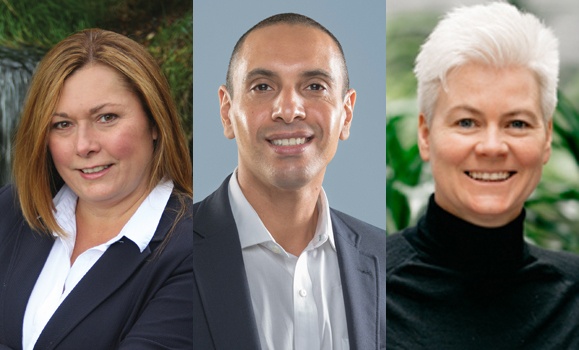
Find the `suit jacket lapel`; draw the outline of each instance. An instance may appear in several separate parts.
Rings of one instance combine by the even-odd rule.
[[[259,338],[248,285],[238,233],[229,202],[228,191],[229,176],[223,183],[220,188],[200,204],[194,215],[194,273],[205,310],[208,324],[216,349],[260,349]]]
[[[379,295],[378,258],[360,250],[360,235],[349,228],[333,211],[331,214],[339,265],[344,299],[348,324],[350,350],[378,349],[379,345],[379,330],[377,326],[380,318],[379,311]]]
[[[103,255],[79,282],[58,308],[43,330],[36,344],[35,349],[55,349],[65,336],[104,300],[118,289],[145,261],[151,254],[151,246],[155,246],[162,241],[172,224],[175,215],[174,208],[176,208],[176,197],[172,196],[169,201],[150,244],[141,253],[137,245],[124,237],[109,247]]]
[[[56,349],[61,340],[83,319],[122,284],[126,281],[151,252],[148,247],[141,254],[136,244],[128,240],[122,240],[110,246],[105,253],[85,275],[58,308],[44,329],[36,344],[35,349]]]

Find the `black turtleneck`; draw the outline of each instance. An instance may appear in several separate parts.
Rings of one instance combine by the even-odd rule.
[[[513,222],[498,228],[485,228],[471,224],[447,212],[437,205],[432,195],[426,213],[417,226],[387,237],[387,349],[579,349],[579,255],[549,251],[527,244],[523,237],[524,210]]]

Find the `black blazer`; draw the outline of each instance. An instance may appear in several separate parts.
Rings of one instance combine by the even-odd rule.
[[[79,282],[56,311],[45,327],[36,344],[35,349],[97,349],[192,349],[192,302],[191,292],[193,285],[192,258],[192,206],[188,206],[185,216],[176,224],[168,242],[163,241],[174,222],[180,203],[176,196],[172,194],[151,242],[142,253],[132,241],[123,239],[112,245]],[[23,317],[29,297],[51,249],[54,238],[32,231],[24,220],[12,186],[6,186],[0,190],[0,306],[0,349],[21,349]]]
[[[229,176],[216,191],[202,201],[194,205],[194,332],[195,348],[207,350],[212,349],[224,350],[231,349],[260,350],[259,337],[253,311],[238,233],[229,202],[228,191]],[[331,209],[331,216],[343,290],[348,328],[350,349],[357,350],[385,349],[386,315],[385,307],[386,301],[385,289],[386,281],[386,235],[384,231],[340,212]]]

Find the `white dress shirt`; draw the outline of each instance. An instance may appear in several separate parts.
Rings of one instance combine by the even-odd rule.
[[[236,171],[229,182],[228,192],[233,214],[239,234],[252,302],[262,349],[281,350],[300,350],[317,349],[332,350],[349,349],[347,324],[339,269],[328,203],[323,188],[317,203],[319,215],[316,230],[313,238],[299,257],[289,254],[275,241],[243,194],[236,179]]]
[[[134,242],[139,248],[141,252],[146,248],[154,234],[173,189],[173,182],[169,180],[160,182],[140,205],[137,210],[121,230],[118,235],[107,242],[89,249],[79,255],[71,267],[70,260],[75,243],[76,235],[76,218],[75,214],[77,199],[76,195],[67,185],[63,186],[53,200],[56,209],[55,218],[60,227],[66,232],[67,236],[63,237],[53,234],[56,238],[45,264],[37,280],[26,307],[23,324],[23,350],[32,350],[42,331],[56,310],[77,284],[112,244],[124,237]]]

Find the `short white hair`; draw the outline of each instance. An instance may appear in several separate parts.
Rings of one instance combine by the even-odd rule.
[[[470,62],[479,62],[497,68],[502,68],[514,66],[526,68],[535,74],[540,88],[540,100],[544,121],[548,121],[552,118],[557,102],[557,89],[559,70],[558,40],[550,29],[532,14],[523,13],[513,6],[503,2],[494,2],[489,4],[455,8],[444,16],[422,46],[416,59],[414,71],[418,82],[418,98],[420,112],[424,114],[428,123],[431,123],[440,89],[445,87],[445,79],[450,70]]]

